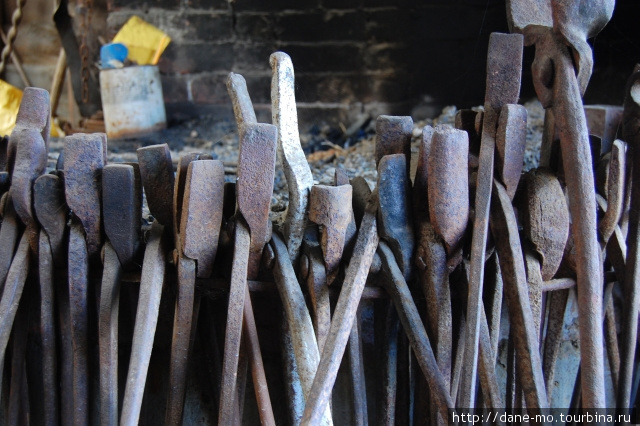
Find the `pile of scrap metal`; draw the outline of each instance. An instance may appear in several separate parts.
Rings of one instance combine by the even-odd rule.
[[[138,424],[164,285],[176,287],[165,424],[182,423],[187,370],[202,293],[198,289],[216,285],[229,291],[222,358],[218,424],[235,424],[241,420],[245,384],[241,372],[250,366],[261,423],[275,424],[250,294],[274,282],[286,317],[287,385],[303,395],[288,401],[289,420],[297,424],[333,424],[329,401],[347,345],[355,423],[368,424],[366,387],[378,388],[378,423],[393,424],[395,419],[412,418],[415,423],[449,423],[454,413],[475,407],[510,409],[526,407],[528,414],[547,413],[558,356],[568,292],[575,286],[579,303],[580,372],[573,396],[576,408],[605,408],[605,348],[620,410],[633,406],[639,380],[634,371],[640,296],[639,262],[640,168],[630,166],[640,162],[640,69],[632,74],[622,115],[614,108],[591,108],[587,115],[600,119],[601,137],[590,137],[581,99],[593,65],[586,39],[595,35],[610,18],[614,2],[554,2],[547,8],[513,0],[507,5],[513,34],[490,35],[484,112],[462,111],[454,127],[424,127],[415,176],[410,178],[411,117],[380,116],[377,121],[377,187],[372,191],[363,179],[336,172],[335,186],[315,185],[299,142],[292,61],[282,51],[271,55],[273,124],[258,124],[243,77],[232,73],[227,82],[241,138],[236,183],[224,183],[223,163],[202,152],[181,156],[175,174],[167,145],[140,147],[137,164],[106,164],[106,137],[101,134],[69,135],[55,171],[45,174],[49,128],[49,98],[46,90],[26,89],[15,129],[3,147],[0,246],[0,360],[7,360],[10,386],[3,386],[9,424],[17,424],[24,415],[37,424],[88,424],[91,407],[98,406],[101,425]],[[524,43],[535,44],[534,83],[546,111],[542,166],[522,175],[527,110],[518,104]],[[390,299],[384,312],[383,359],[379,360],[381,381],[364,375],[357,307],[364,294]],[[131,350],[123,396],[118,394],[118,328],[120,286],[123,281],[140,282]],[[268,220],[278,151],[290,191],[288,209],[278,222]],[[503,298],[507,307],[510,330],[506,384],[495,373]],[[396,405],[396,385],[410,376],[412,394]],[[142,187],[152,216],[149,226],[141,224]],[[614,286],[623,287],[622,315],[614,309]],[[99,383],[98,404],[89,403],[90,384]],[[412,350],[399,350],[403,329]],[[99,351],[87,343],[97,328]],[[621,118],[622,140],[614,138]],[[100,374],[89,373],[97,362]],[[30,399],[21,398],[27,385]]]

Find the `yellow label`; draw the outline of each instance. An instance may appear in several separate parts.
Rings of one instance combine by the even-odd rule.
[[[132,16],[124,25],[116,35],[112,41],[115,43],[122,43],[128,48],[128,59],[135,62],[139,65],[156,65],[162,52],[166,49],[171,40],[169,36],[159,29],[136,16]]]
[[[19,89],[0,79],[0,136],[9,135],[15,126],[16,123],[16,119],[22,98],[23,92]]]

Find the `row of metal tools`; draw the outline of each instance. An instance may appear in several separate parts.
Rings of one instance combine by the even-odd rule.
[[[514,0],[508,4],[510,24],[517,34],[491,34],[487,64],[487,85],[484,112],[460,111],[453,126],[424,127],[414,177],[410,171],[412,118],[381,116],[376,121],[377,186],[372,192],[363,178],[336,171],[335,186],[315,185],[299,141],[292,63],[284,52],[271,55],[273,125],[258,123],[242,76],[231,73],[227,83],[240,135],[236,183],[224,183],[224,164],[201,152],[181,156],[175,172],[167,144],[139,148],[137,164],[107,164],[106,136],[98,133],[67,136],[55,170],[46,174],[49,127],[49,93],[33,87],[25,90],[15,129],[2,145],[0,256],[0,360],[8,365],[0,369],[7,424],[85,425],[97,417],[101,425],[136,425],[139,420],[164,286],[176,287],[165,424],[182,423],[188,365],[203,293],[196,288],[217,286],[229,291],[220,372],[218,424],[241,423],[245,387],[241,372],[249,365],[261,424],[276,424],[249,291],[275,282],[286,320],[285,377],[290,388],[288,421],[297,424],[333,424],[330,398],[347,345],[354,423],[368,424],[366,387],[380,387],[376,423],[391,424],[403,417],[417,424],[449,424],[457,408],[525,408],[531,414],[547,412],[558,358],[569,290],[577,288],[581,370],[572,396],[576,407],[605,408],[604,347],[620,410],[633,406],[638,375],[634,373],[639,301],[638,280],[640,193],[639,149],[634,149],[640,134],[640,71],[633,72],[623,108],[589,108],[586,116],[581,99],[591,71],[591,53],[585,39],[594,36],[610,18],[613,2],[572,10],[571,2],[538,8]],[[522,175],[527,113],[519,104],[523,44],[535,44],[534,84],[546,112],[541,167]],[[365,378],[358,312],[363,293],[388,298],[379,379]],[[140,282],[132,341],[123,396],[118,393],[118,333],[121,283]],[[278,151],[290,191],[288,209],[279,222],[268,219]],[[506,383],[500,383],[495,371],[504,299],[510,326]],[[402,371],[412,377],[411,416],[395,400]],[[153,219],[149,225],[141,219],[142,187]],[[616,320],[615,285],[623,287],[622,316]],[[403,330],[411,350],[398,350]],[[90,397],[90,387],[98,380],[97,404]],[[97,329],[98,351],[88,344]],[[614,139],[620,122],[622,140]]]

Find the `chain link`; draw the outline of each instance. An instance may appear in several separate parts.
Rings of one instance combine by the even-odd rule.
[[[25,4],[26,4],[26,0],[16,0],[16,9],[12,16],[12,25],[7,35],[7,41],[2,51],[0,59],[0,76],[4,73],[5,68],[13,47],[13,43],[17,35],[17,30],[22,18],[22,10]]]
[[[89,80],[90,74],[88,36],[91,26],[91,19],[93,3],[93,0],[84,0],[84,12],[82,17],[80,26],[81,40],[79,51],[81,59],[81,94],[82,102],[86,104],[89,102]]]

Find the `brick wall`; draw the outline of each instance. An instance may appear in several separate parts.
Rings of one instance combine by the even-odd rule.
[[[276,50],[287,52],[292,58],[296,75],[296,90],[300,120],[303,125],[325,120],[335,125],[340,121],[347,126],[361,112],[431,115],[443,104],[471,105],[483,103],[486,47],[490,31],[507,31],[504,2],[499,0],[240,0],[233,2],[225,0],[108,0],[108,29],[112,36],[133,13],[167,32],[174,39],[160,60],[165,100],[170,117],[178,119],[197,114],[215,114],[229,118],[231,111],[224,83],[229,70],[245,76],[260,121],[270,121],[270,79],[269,55]]]

